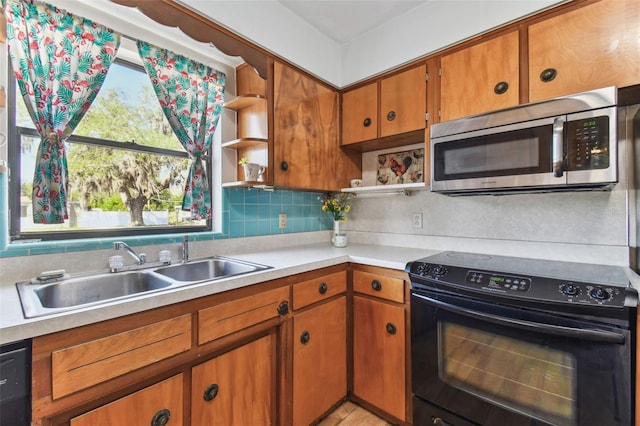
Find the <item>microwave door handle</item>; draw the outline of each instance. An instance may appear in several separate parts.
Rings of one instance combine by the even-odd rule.
[[[564,117],[556,117],[553,124],[552,143],[552,154],[553,170],[554,176],[559,178],[563,176],[564,163],[563,159],[564,155],[564,143],[563,139],[564,131]]]
[[[423,300],[427,303],[447,311],[460,315],[475,319],[493,323],[498,325],[509,326],[520,329],[533,331],[560,336],[602,342],[620,344],[625,344],[625,335],[602,330],[582,329],[534,322],[505,317],[501,316],[473,310],[413,293],[413,295]]]

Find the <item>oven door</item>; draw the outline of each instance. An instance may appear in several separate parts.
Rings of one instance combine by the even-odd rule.
[[[525,425],[631,425],[633,417],[631,400],[632,388],[630,331],[530,310],[526,310],[455,296],[414,289],[411,298],[412,389],[415,397],[470,421],[484,426]]]

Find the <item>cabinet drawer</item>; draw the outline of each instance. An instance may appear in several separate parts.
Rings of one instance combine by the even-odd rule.
[[[52,395],[55,399],[92,386],[142,367],[152,364],[158,361],[188,350],[191,346],[191,314],[181,316],[116,334],[52,352]]]
[[[203,309],[198,312],[198,341],[200,345],[278,316],[278,308],[281,303],[289,301],[289,287],[283,287],[273,290]]]
[[[77,417],[71,419],[70,426],[117,425],[140,426],[163,424],[170,426],[179,426],[183,424],[183,414],[182,410],[183,404],[183,378],[180,374],[132,394]],[[168,418],[168,422],[163,421]]]
[[[353,289],[357,292],[374,296],[384,299],[400,303],[404,303],[404,280],[361,271],[354,271],[353,276]]]
[[[293,309],[300,309],[304,307],[346,291],[346,271],[340,272],[295,284],[293,287]]]

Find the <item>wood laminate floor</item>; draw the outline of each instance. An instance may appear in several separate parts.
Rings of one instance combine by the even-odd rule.
[[[391,426],[391,424],[387,422],[357,405],[347,400],[346,402],[337,408],[316,426]]]

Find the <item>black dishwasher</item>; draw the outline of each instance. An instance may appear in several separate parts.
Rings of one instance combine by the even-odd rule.
[[[30,424],[31,404],[31,339],[19,342],[13,343],[0,346],[0,425],[5,426],[21,426]]]

